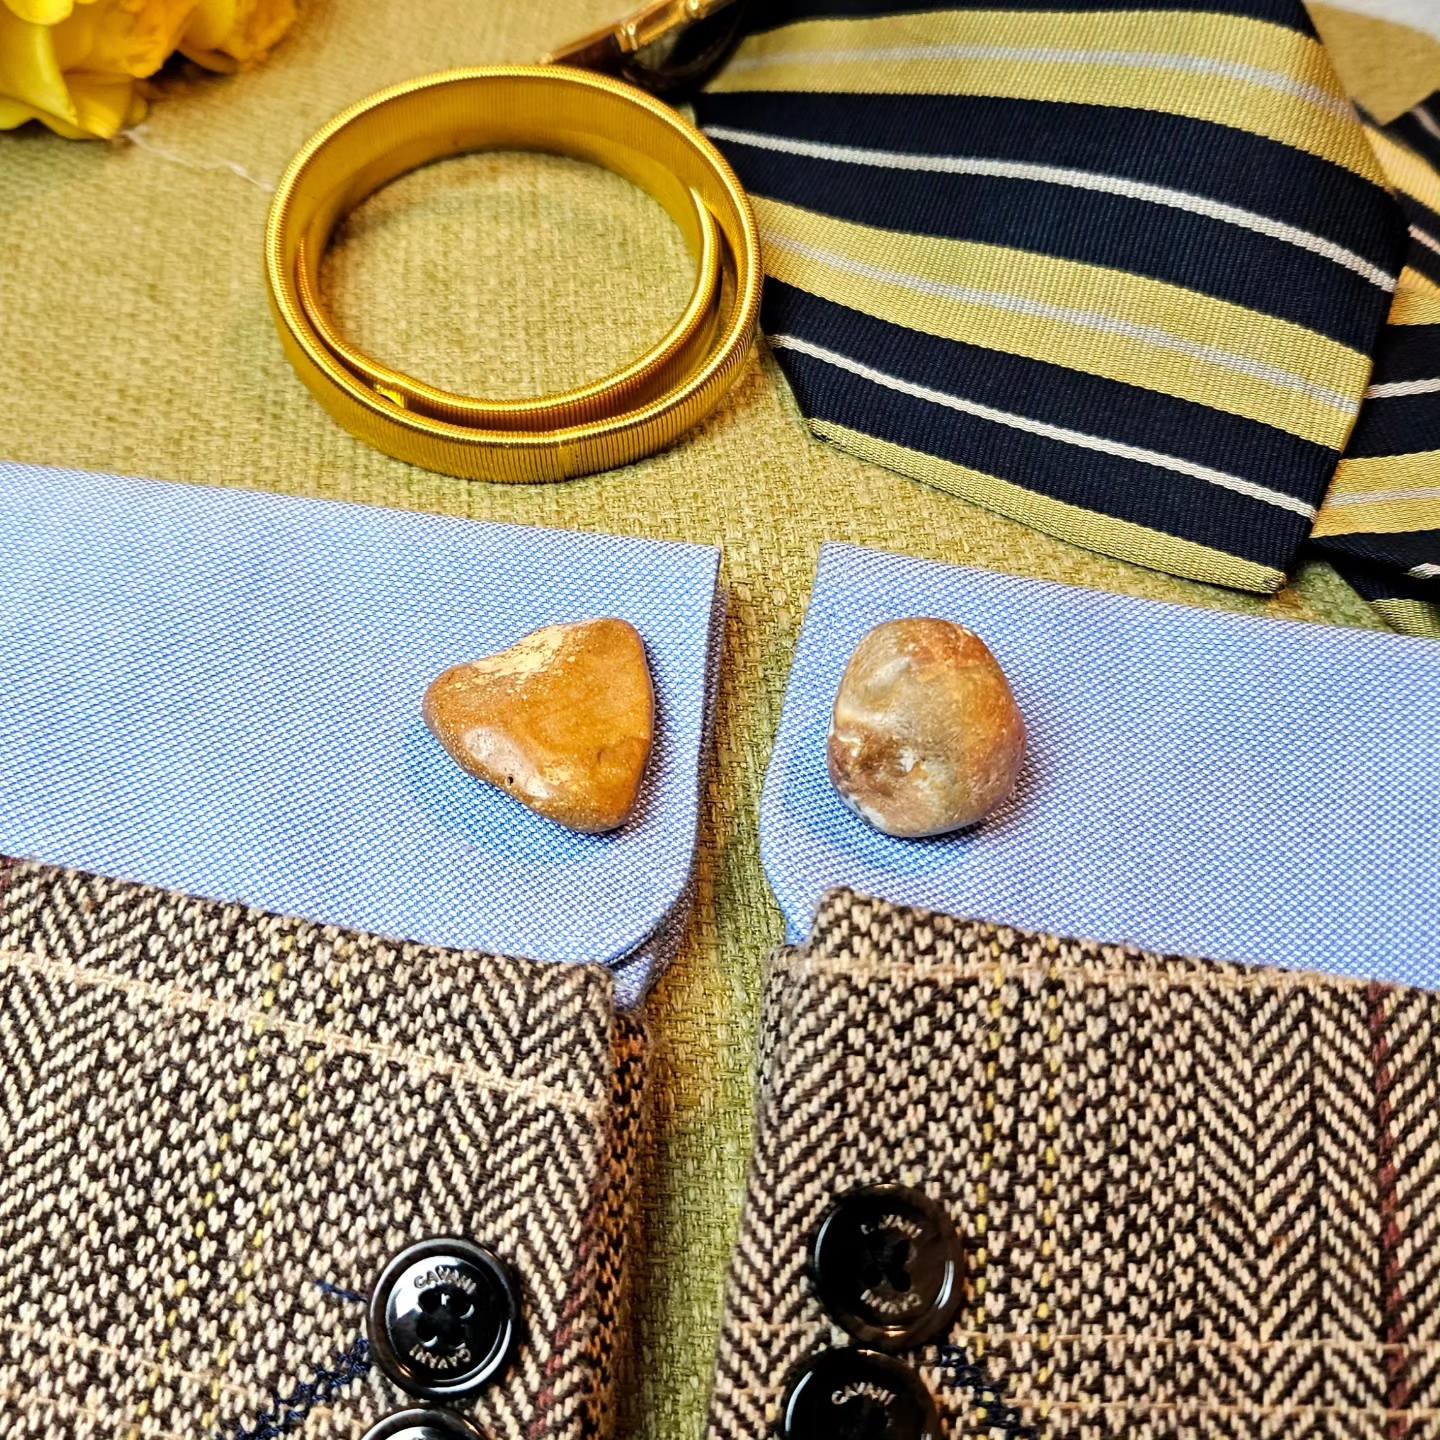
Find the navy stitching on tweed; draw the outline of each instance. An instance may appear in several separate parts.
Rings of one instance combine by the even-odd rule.
[[[366,1304],[366,1297],[358,1293],[324,1280],[316,1281],[318,1288],[327,1295],[337,1298],[361,1304]]]
[[[272,1390],[273,1407],[255,1418],[254,1425],[248,1428],[238,1421],[217,1431],[215,1440],[276,1440],[293,1432],[313,1409],[330,1404],[339,1392],[363,1377],[371,1367],[369,1342],[360,1336],[341,1354],[333,1370],[323,1365],[317,1366],[312,1380],[298,1384],[288,1396]]]
[[[974,1361],[959,1347],[947,1346],[940,1351],[939,1364],[950,1372],[956,1384],[972,1396],[983,1412],[989,1434],[1003,1436],[1005,1440],[1038,1440],[1038,1432],[1034,1427],[1024,1424],[1020,1412],[997,1394],[983,1366]]]

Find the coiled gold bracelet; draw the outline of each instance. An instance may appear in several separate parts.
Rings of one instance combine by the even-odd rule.
[[[560,66],[498,66],[445,72],[393,86],[343,111],[308,142],[285,170],[266,227],[265,262],[270,303],[287,359],[327,411],[355,435],[394,457],[461,477],[512,482],[556,480],[630,463],[673,442],[711,412],[733,383],[754,340],[761,288],[758,242],[749,202],[727,163],[705,137],[666,104],[618,80]],[[645,354],[610,375],[561,393],[521,401],[468,397],[425,383],[367,355],[342,337],[320,298],[319,269],[331,235],[343,217],[370,195],[406,172],[440,159],[481,149],[532,150],[577,157],[615,170],[651,194],[676,221],[696,262],[695,286],[681,316]]]

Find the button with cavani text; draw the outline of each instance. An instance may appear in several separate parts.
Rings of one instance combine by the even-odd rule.
[[[506,1264],[489,1249],[462,1238],[435,1238],[409,1247],[387,1265],[372,1294],[367,1327],[374,1357],[382,1372],[409,1393],[429,1399],[455,1398],[477,1392],[502,1370],[515,1347],[519,1316],[518,1288]]]

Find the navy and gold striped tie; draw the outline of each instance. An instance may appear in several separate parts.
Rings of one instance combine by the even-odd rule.
[[[1398,629],[1440,634],[1440,436],[1440,99],[1440,42],[1373,13],[1415,0],[1364,0],[1365,16],[1293,0],[949,0],[777,0],[696,104],[698,121],[726,152],[756,202],[768,279],[764,323],[772,345],[815,432],[844,448],[1078,544],[1179,575],[1260,592],[1277,590],[1306,545],[1332,559]]]

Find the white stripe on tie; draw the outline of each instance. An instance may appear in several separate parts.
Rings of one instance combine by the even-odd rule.
[[[1431,499],[1440,499],[1440,486],[1432,486],[1365,493],[1350,493],[1329,496],[1326,503],[1330,507],[1354,506],[1397,501],[1421,501]]]
[[[887,389],[1021,431],[1082,448],[1152,465],[1194,478],[1311,519],[1317,511],[1305,501],[1234,475],[1177,457],[1055,425],[909,382],[792,335],[770,336],[771,347],[793,351],[841,369]]]
[[[1359,408],[1357,400],[1277,366],[1178,336],[1159,327],[1139,324],[1090,311],[1055,305],[1012,294],[931,280],[880,267],[762,230],[762,260],[765,247],[786,251],[841,270],[919,293],[1054,320],[1103,333],[1115,334],[1189,356],[1200,361],[1310,396],[1351,417]]]
[[[848,50],[777,51],[747,55],[743,53],[726,64],[727,75],[785,65],[808,67],[828,64],[991,61],[1015,61],[1034,64],[1075,64],[1175,71],[1235,80],[1287,94],[1342,118],[1355,116],[1350,100],[1332,95],[1323,88],[1274,71],[1241,62],[1177,53],[1020,46],[975,43],[888,47]]]
[[[1409,228],[1409,233],[1414,240],[1435,252],[1440,254],[1440,241],[1419,227],[1412,224]]]
[[[1404,381],[1384,382],[1371,385],[1365,393],[1365,398],[1370,399],[1399,397],[1440,392],[1440,377]]]
[[[1311,252],[1351,270],[1387,293],[1394,289],[1398,277],[1343,246],[1314,233],[1244,209],[1178,189],[1072,168],[959,156],[914,154],[810,141],[713,125],[704,127],[710,138],[759,149],[823,160],[913,172],[984,176],[1056,184],[1167,206],[1259,233]]]

